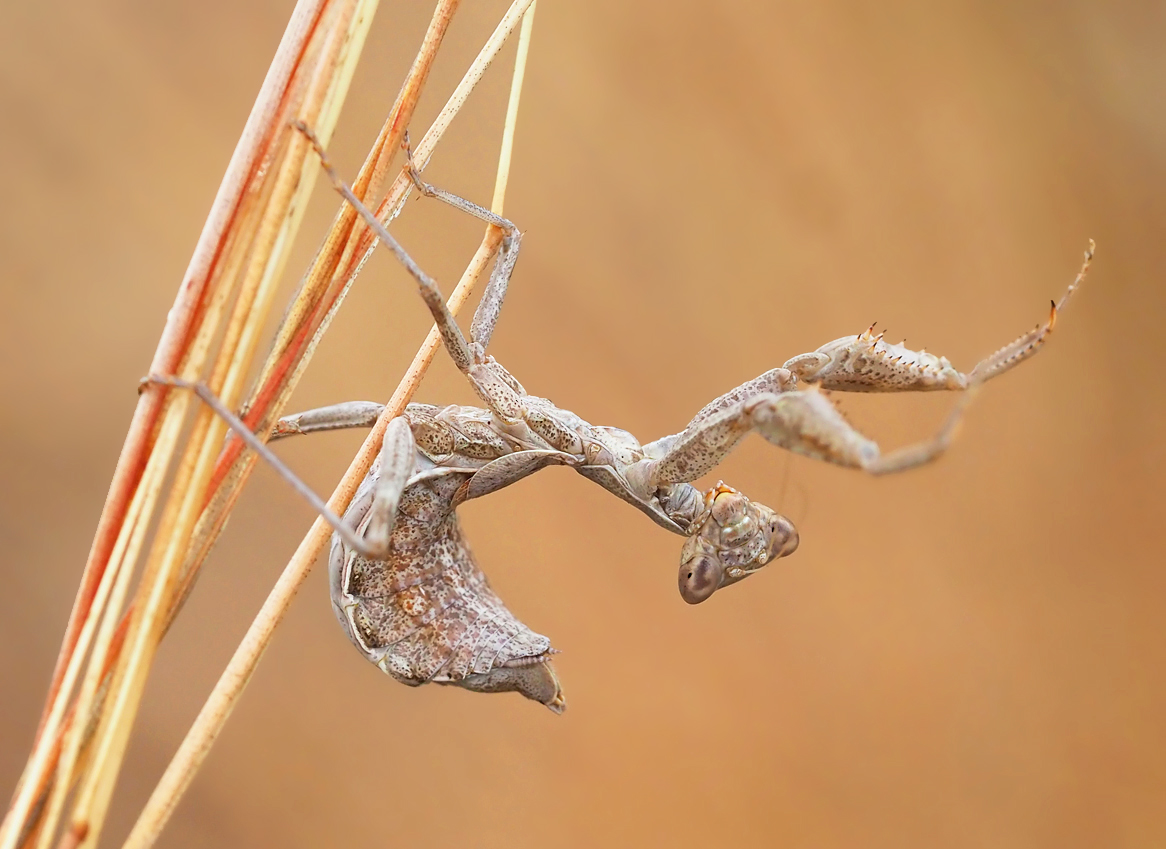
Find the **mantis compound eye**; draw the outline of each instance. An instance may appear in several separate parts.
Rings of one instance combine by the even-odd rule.
[[[707,599],[721,584],[723,576],[723,567],[715,558],[706,554],[700,554],[693,558],[682,561],[679,572],[679,590],[684,601],[690,604],[697,604]]]
[[[792,522],[783,516],[774,512],[771,517],[768,526],[769,543],[768,541],[766,562],[781,557],[787,556],[795,552],[799,544],[799,535]]]

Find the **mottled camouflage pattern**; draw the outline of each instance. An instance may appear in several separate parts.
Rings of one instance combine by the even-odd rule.
[[[485,411],[469,408],[438,408],[411,404],[406,414],[416,441],[427,444],[429,452],[417,447],[415,471],[401,495],[390,537],[387,560],[371,560],[348,548],[339,535],[334,536],[330,560],[330,579],[335,613],[349,637],[368,659],[399,682],[414,685],[430,682],[456,685],[483,692],[517,691],[560,713],[566,706],[549,657],[553,652],[548,638],[530,630],[507,609],[477,565],[460,528],[455,508],[466,499],[471,481],[490,461],[511,453],[506,441],[477,427]],[[374,465],[343,518],[361,533],[366,531],[380,467]]]

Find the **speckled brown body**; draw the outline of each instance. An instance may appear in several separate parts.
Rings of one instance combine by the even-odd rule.
[[[511,453],[508,445],[494,434],[477,433],[476,421],[487,412],[470,408],[452,408],[466,427],[452,428],[434,420],[436,408],[412,404],[406,415],[415,434],[432,446],[447,437],[449,448],[456,443],[465,453],[428,453],[418,448],[414,473],[402,493],[390,537],[388,558],[374,561],[349,548],[338,535],[334,537],[330,561],[330,578],[335,613],[352,642],[376,665],[397,680],[413,686],[428,682],[452,684],[483,691],[516,690],[560,712],[566,706],[549,658],[552,652],[549,638],[532,631],[507,609],[477,565],[460,528],[455,508],[466,498],[470,481],[489,461]],[[366,527],[380,469],[374,464],[344,518],[359,531]],[[465,438],[465,431],[483,438]]]

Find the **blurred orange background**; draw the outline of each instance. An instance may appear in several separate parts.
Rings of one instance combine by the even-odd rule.
[[[543,0],[537,14],[506,211],[526,232],[523,255],[491,351],[532,390],[596,423],[624,426],[646,440],[674,431],[715,394],[874,320],[964,368],[1041,320],[1075,274],[1089,236],[1099,244],[1093,272],[1042,355],[981,393],[951,454],[928,469],[880,481],[785,455],[753,436],[715,474],[795,519],[803,540],[797,555],[693,609],[678,598],[675,574],[681,542],[570,470],[551,469],[461,511],[478,559],[511,610],[564,651],[557,663],[570,707],[562,718],[521,698],[396,685],[351,649],[328,609],[325,568],[316,569],[160,843],[164,846],[481,846],[1134,847],[1166,845],[1166,613],[1162,337],[1166,256],[1166,16],[1160,3],[694,3]],[[82,565],[143,374],[204,217],[292,7],[291,2],[5,4],[0,11],[0,281],[0,457],[0,789],[13,788],[31,741]],[[104,845],[122,838],[313,515],[271,471],[261,468],[160,652],[117,793]],[[404,273],[379,254],[356,285],[294,398],[292,408],[388,396],[427,329],[427,316]],[[353,175],[388,110],[428,21],[429,3],[383,3],[331,149],[344,174]],[[426,177],[446,189],[489,202],[514,48],[510,45],[439,149]],[[411,202],[395,231],[448,290],[480,239],[480,226],[432,202]],[[849,418],[889,448],[933,433],[953,397],[840,397]],[[506,5],[468,2],[456,17],[417,116],[427,126]],[[329,492],[363,436],[355,431],[281,443],[280,451],[319,492]],[[338,204],[321,180],[286,279],[289,292]],[[471,391],[441,354],[417,400],[473,403]]]

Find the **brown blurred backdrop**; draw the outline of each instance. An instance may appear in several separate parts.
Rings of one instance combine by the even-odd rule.
[[[797,556],[693,609],[674,588],[680,541],[569,470],[552,469],[462,511],[478,558],[513,611],[564,650],[558,665],[571,708],[560,718],[521,698],[398,686],[357,656],[331,618],[323,568],[311,576],[229,725],[164,836],[162,846],[476,846],[1137,847],[1166,845],[1166,674],[1161,346],[1166,258],[1166,16],[1160,3],[699,3],[541,0],[522,107],[507,211],[528,235],[493,351],[534,393],[647,440],[680,428],[706,400],[749,377],[874,320],[965,367],[1040,320],[1074,275],[1089,236],[1099,243],[1094,272],[1044,354],[982,393],[952,454],[929,469],[883,481],[789,457],[752,437],[716,475],[792,516],[803,536]],[[7,798],[27,752],[85,555],[136,395],[174,291],[293,3],[154,3],[6,3],[0,11],[0,404],[0,791]],[[312,515],[273,474],[260,469],[158,659],[110,819],[107,846],[124,834]],[[387,397],[427,327],[424,309],[388,256],[378,256],[356,285],[291,406]],[[353,175],[391,102],[428,20],[429,3],[383,3],[332,149],[345,174]],[[429,179],[475,199],[489,200],[514,46],[510,46],[434,158]],[[470,257],[481,229],[450,210],[412,202],[396,232],[446,286]],[[932,433],[953,398],[843,397],[846,414],[889,447]],[[505,6],[492,0],[459,11],[417,118],[428,123]],[[362,434],[317,436],[279,449],[319,492],[330,492]],[[337,205],[320,187],[286,280],[292,287]],[[418,400],[472,402],[456,371],[440,356]]]

